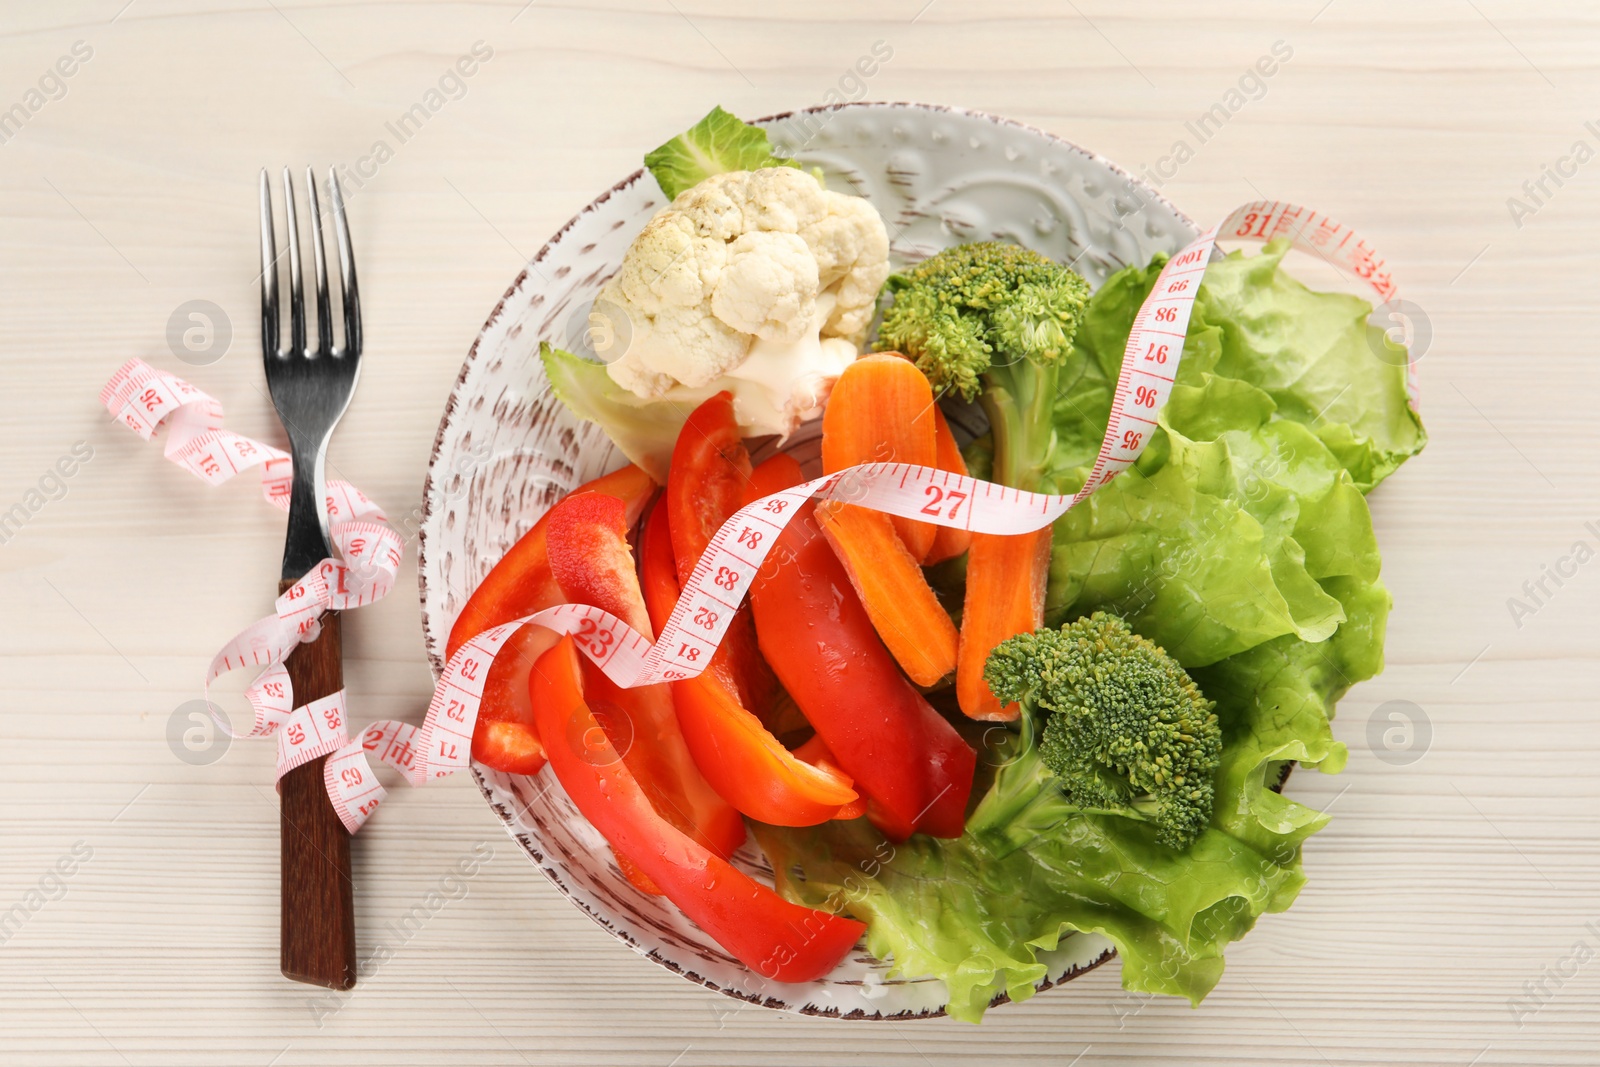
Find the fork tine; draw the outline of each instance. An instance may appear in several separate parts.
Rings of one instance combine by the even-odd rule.
[[[275,237],[268,172],[264,167],[260,174],[261,244],[262,266],[261,285],[262,340],[264,354],[277,355],[279,338],[279,317]]]
[[[331,313],[323,230],[323,218],[313,169],[307,165],[305,177],[309,205],[315,286],[318,345],[316,351],[318,355],[329,355],[333,351]]]
[[[341,189],[335,169],[329,166],[328,180],[341,275],[342,306],[345,325],[345,341],[340,353],[359,356],[362,350],[362,330],[359,297],[352,246]]]
[[[291,171],[285,166],[283,173],[288,254],[290,267],[290,356],[301,356],[305,355],[306,323],[297,215]]]

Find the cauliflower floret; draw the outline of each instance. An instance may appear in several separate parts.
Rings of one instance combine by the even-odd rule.
[[[750,437],[771,434],[787,435],[805,421],[819,417],[837,379],[858,356],[857,347],[843,338],[822,338],[810,335],[793,342],[758,340],[751,344],[749,354],[738,366],[709,385],[694,387],[674,381],[651,401],[635,399],[640,406],[663,400],[672,402],[685,412],[699,405],[716,391],[726,390],[732,393],[735,419]]]
[[[649,222],[629,250],[619,271],[598,296],[626,314],[631,331],[619,331],[619,353],[601,352],[611,379],[645,401],[703,388],[727,376],[741,425],[748,433],[786,433],[815,412],[855,352],[872,317],[877,293],[888,274],[888,242],[882,219],[866,200],[824,190],[813,175],[790,166],[715,174],[683,192]]]
[[[607,366],[613,380],[642,397],[661,396],[677,382],[690,387],[705,386],[743,362],[751,345],[750,337],[720,320],[706,304],[689,307],[663,307],[640,332],[636,326],[624,356]]]
[[[736,171],[713,175],[680,194],[669,209],[688,216],[702,235],[729,241],[744,233],[758,231],[797,233],[826,216],[829,193],[825,192],[813,176],[795,168],[773,167],[750,171]]]
[[[636,240],[617,275],[607,285],[601,296],[615,302],[632,304],[649,315],[666,306],[691,307],[702,304],[714,287],[726,263],[728,250],[725,242],[698,236],[691,220],[684,216],[668,212],[654,216]]]
[[[686,219],[701,236],[724,242],[730,241],[747,230],[745,215],[747,202],[746,185],[749,171],[735,171],[714,175],[683,191],[662,214],[674,214]]]
[[[834,310],[822,327],[823,335],[849,338],[859,343],[873,316],[877,295],[889,273],[887,234],[881,218],[868,202],[857,197],[837,196],[828,200],[828,214],[800,232],[816,259],[820,285],[825,289],[833,288],[837,299]]]
[[[826,192],[813,175],[795,168],[775,167],[749,172],[745,188],[747,198],[746,215],[746,229],[799,233],[825,216],[831,201],[842,198],[840,194]]]
[[[797,341],[813,324],[819,287],[817,263],[805,241],[790,232],[757,232],[742,233],[728,248],[728,260],[712,295],[711,310],[726,325],[766,340]]]

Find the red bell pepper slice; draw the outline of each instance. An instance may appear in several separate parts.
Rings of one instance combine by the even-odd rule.
[[[682,733],[699,767],[717,791],[744,814],[771,825],[810,826],[838,817],[841,810],[859,799],[848,776],[835,766],[807,763],[789,751],[749,712],[711,672],[671,684]]]
[[[796,516],[784,532],[752,585],[751,600],[762,652],[841,766],[868,801],[867,814],[885,836],[898,841],[919,830],[942,838],[960,836],[975,765],[975,752],[903,676],[877,634],[848,577],[809,511]]]
[[[545,754],[535,730],[528,694],[528,675],[537,658],[553,644],[557,635],[541,627],[525,627],[512,636],[496,656],[486,678],[472,746],[472,758],[485,765],[507,773],[534,775],[545,764]],[[453,626],[446,645],[447,658],[471,637],[492,627],[563,602],[564,598],[550,570],[547,551],[548,511],[493,568],[464,605]],[[631,465],[578,487],[571,495],[598,491],[624,500],[630,526],[656,489],[655,483],[639,468]]]
[[[562,595],[548,564],[547,531],[551,514],[548,510],[494,567],[468,599],[454,623],[447,642],[447,657],[473,636],[502,623],[563,602]],[[628,525],[635,523],[654,493],[657,485],[637,466],[629,465],[574,489],[567,497],[598,492],[624,501]]]
[[[741,505],[745,506],[759,499],[793,487],[805,481],[800,463],[790,454],[779,452],[755,467],[752,473],[746,496]]]
[[[806,480],[799,462],[789,453],[777,453],[758,465],[753,472],[744,504],[749,504],[786,489],[793,488]],[[784,737],[797,731],[813,729],[802,710],[775,680],[775,700],[766,709],[758,709],[763,722],[775,736]],[[777,567],[780,557],[776,554],[768,557],[763,567]],[[859,797],[853,806],[863,805],[865,801]],[[816,762],[801,754],[800,759],[806,762]]]
[[[694,567],[719,528],[743,503],[753,469],[734,416],[731,393],[722,391],[705,401],[690,414],[679,434],[673,452],[666,490],[672,541],[680,586],[687,582]]]
[[[533,714],[527,687],[527,678],[535,662],[555,641],[559,635],[542,627],[524,627],[505,644],[492,662],[481,696],[480,711],[474,730],[471,749],[472,758],[485,766],[510,774],[534,775],[547,763],[544,748],[533,726]]]
[[[547,537],[550,569],[566,601],[599,607],[620,619],[649,639],[655,633],[645,606],[631,548],[627,542],[628,522],[625,502],[613,496],[592,493],[566,497],[551,509]]]
[[[653,630],[658,635],[672,614],[681,591],[676,572],[676,567],[670,535],[668,511],[664,496],[658,499],[646,518],[640,537],[638,566],[641,589]]]
[[[830,771],[836,771],[842,775],[843,771],[839,769],[837,759],[827,747],[820,734],[814,734],[811,738],[793,752],[796,757],[809,764]],[[857,799],[841,808],[833,817],[839,820],[850,820],[861,817],[867,810],[866,798],[858,795]]]
[[[541,735],[549,739],[550,766],[577,807],[611,844],[613,851],[643,874],[728,952],[762,976],[781,982],[809,982],[830,972],[866,932],[861,922],[792,904],[743,873],[661,817],[610,742],[587,704],[578,654],[569,635],[539,659],[531,679],[536,719]]]
[[[860,801],[847,776],[834,765],[815,765],[790,753],[753,713],[740,704],[725,666],[715,657],[706,673],[671,685],[679,723],[693,759],[716,791],[746,816],[774,825],[808,826],[839,817],[840,810]],[[667,511],[658,503],[647,518],[641,541],[641,583],[652,623],[659,631],[673,610],[680,593],[673,567]]]
[[[681,732],[669,687],[661,684],[624,689],[614,683],[587,657],[582,666],[585,685],[605,713],[599,717],[636,780],[665,818],[724,858],[744,843],[746,832],[740,813],[718,794],[699,771]],[[591,493],[565,498],[551,510],[548,532],[548,554],[551,570],[568,602],[594,605],[616,616],[649,638],[654,634],[644,603],[632,555],[627,543],[626,507],[621,500],[604,494]],[[544,737],[547,748],[556,741]]]
[[[745,503],[752,476],[751,463],[734,416],[730,393],[720,392],[692,411],[676,441],[665,494],[669,526],[679,586],[686,582],[715,533]],[[740,607],[714,655],[714,668],[732,682],[738,701],[769,724],[778,683],[760,653],[748,607]]]

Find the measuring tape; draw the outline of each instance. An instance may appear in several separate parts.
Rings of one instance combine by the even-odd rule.
[[[342,694],[296,709],[281,662],[296,642],[313,637],[317,617],[353,588],[354,560],[368,579],[369,602],[392,588],[400,541],[363,494],[338,483],[351,526],[359,526],[372,541],[356,547],[329,531],[344,561],[326,560],[279,600],[277,612],[234,637],[213,662],[207,682],[247,662],[271,665],[247,693],[257,717],[251,735],[280,732],[279,773],[317,755],[331,753],[324,770],[329,796],[347,829],[357,830],[387,794],[371,767],[369,755],[397,769],[414,786],[466,769],[484,685],[495,655],[522,626],[537,625],[574,637],[576,644],[613,682],[626,688],[686,679],[704,671],[756,576],[785,562],[770,557],[779,535],[813,497],[852,503],[906,518],[987,534],[1020,534],[1043,528],[1133,464],[1146,446],[1175,380],[1199,284],[1219,238],[1265,241],[1279,237],[1357,276],[1387,305],[1396,291],[1385,263],[1359,235],[1315,211],[1276,201],[1256,201],[1238,208],[1166,262],[1134,320],[1124,354],[1105,437],[1083,488],[1069,496],[1030,493],[927,467],[883,462],[852,467],[752,502],[723,523],[684,585],[678,603],[654,643],[598,607],[565,604],[490,628],[465,642],[444,667],[421,727],[389,720],[372,724],[353,741],[346,737]],[[204,433],[181,440],[190,419],[202,419],[216,402],[192,387],[133,360],[122,369],[102,397],[115,414],[148,440],[168,411],[178,410],[166,455],[214,485],[254,462],[269,464],[262,483],[269,501],[287,508],[288,456],[208,424],[208,446],[194,446]],[[141,407],[144,395],[118,383],[125,375],[148,383],[153,374],[178,402],[177,408]],[[224,473],[217,458],[197,459],[199,453],[219,450],[237,467]],[[1407,362],[1407,399],[1416,406],[1415,369]]]
[[[205,679],[205,689],[224,673],[248,666],[267,667],[244,691],[254,717],[250,730],[237,734],[207,699],[215,725],[230,736],[277,736],[277,777],[303,763],[352,745],[346,729],[344,690],[296,707],[288,674],[282,663],[299,643],[316,638],[324,611],[353,609],[380,600],[393,589],[402,557],[402,542],[376,503],[348,482],[333,479],[325,486],[329,541],[338,554],[320,562],[277,598],[274,613],[252,624],[228,641],[212,660]],[[222,404],[189,383],[134,358],[123,365],[101,391],[100,400],[118,420],[149,441],[164,422],[168,428],[164,456],[213,487],[259,465],[264,499],[280,510],[288,511],[292,476],[291,457],[286,452],[222,428]]]

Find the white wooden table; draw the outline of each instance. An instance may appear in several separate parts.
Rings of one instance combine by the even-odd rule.
[[[7,0],[0,8],[0,110],[23,105],[0,145],[0,506],[41,504],[0,546],[0,909],[40,903],[0,938],[0,1062],[22,1064],[827,1064],[842,1063],[1591,1064],[1600,1056],[1600,778],[1596,774],[1600,495],[1595,486],[1594,248],[1600,241],[1600,163],[1567,159],[1576,141],[1600,151],[1600,25],[1586,5],[1485,0],[1304,0],[1194,4],[954,0],[748,5],[722,0],[410,3],[220,0]],[[953,102],[1029,121],[1165,179],[1164,192],[1204,220],[1261,191],[1333,211],[1376,239],[1432,327],[1422,369],[1431,446],[1372,500],[1394,597],[1387,674],[1349,694],[1335,729],[1353,753],[1343,777],[1297,774],[1290,792],[1337,815],[1307,849],[1308,887],[1291,913],[1262,920],[1202,1009],[1123,996],[1114,966],[985,1021],[854,1025],[785,1016],[723,1000],[636,957],[568,906],[514,849],[467,779],[397,793],[355,844],[362,955],[385,944],[389,958],[351,995],[327,999],[277,972],[277,827],[269,744],[239,744],[206,767],[176,759],[166,733],[219,641],[269,606],[283,527],[247,480],[209,492],[106,418],[95,390],[130,355],[185,374],[226,403],[230,427],[275,439],[257,362],[255,177],[261,164],[342,163],[363,182],[351,203],[368,329],[367,371],[332,460],[399,518],[418,506],[425,462],[446,392],[478,327],[522,262],[576,209],[717,102],[747,117],[825,101],[830,96]],[[420,717],[429,689],[409,559],[396,595],[347,622],[347,674],[356,717]],[[189,300],[214,301],[231,320],[231,348],[209,366],[185,367],[166,342],[169,316]],[[1388,701],[1412,701],[1432,725],[1409,766],[1376,758],[1368,721]],[[1293,55],[1202,144],[1189,127],[1280,41]],[[478,42],[493,52],[402,140],[391,128]],[[494,851],[457,900],[418,909],[473,847]],[[863,86],[848,71],[881,40],[893,55]],[[46,473],[80,441],[94,454],[58,483]],[[1556,570],[1535,603],[1522,586]],[[1163,163],[1183,139],[1193,158]]]

